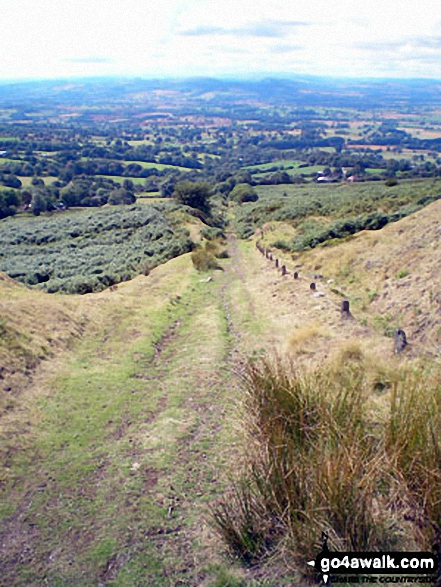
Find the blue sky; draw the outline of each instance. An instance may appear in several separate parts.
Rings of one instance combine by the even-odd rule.
[[[305,74],[356,77],[417,77],[441,79],[441,0],[255,0],[13,0],[0,0],[2,19],[2,48],[0,60],[0,79],[53,78],[87,76],[134,76],[157,77],[270,74]]]

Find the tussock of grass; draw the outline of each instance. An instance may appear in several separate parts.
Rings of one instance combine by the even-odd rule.
[[[245,400],[243,420],[251,440],[247,467],[231,493],[213,509],[214,522],[230,549],[245,561],[260,560],[268,556],[283,557],[286,564],[300,565],[318,549],[322,530],[330,535],[330,546],[338,550],[360,551],[416,547],[427,548],[440,536],[441,512],[440,377],[425,380],[407,377],[407,368],[390,378],[394,389],[385,425],[381,426],[373,416],[372,391],[376,377],[373,360],[358,346],[351,342],[332,363],[313,371],[300,371],[280,360],[249,364],[245,378]],[[415,513],[411,536],[403,536],[402,528],[408,524],[409,506]],[[377,376],[384,379],[388,369],[380,366]]]
[[[348,342],[340,348],[337,358],[336,366],[340,367],[342,365],[349,361],[363,361],[365,357],[365,353],[361,346],[360,342],[357,340],[348,341]]]
[[[334,373],[334,377],[339,377],[339,375],[348,363],[358,364],[360,369],[363,369],[363,380],[368,394],[377,393],[382,393],[391,389],[394,382],[398,381],[401,375],[394,364],[384,362],[377,352],[369,347],[367,341],[364,345],[360,340],[354,339],[348,341],[341,346],[330,366]]]
[[[254,518],[252,522],[255,553],[249,544],[241,543],[248,557],[259,554],[262,544],[274,546],[282,541],[288,541],[295,560],[303,559],[315,551],[322,531],[327,529],[335,547],[341,549],[366,550],[388,542],[384,522],[373,515],[374,488],[381,482],[377,442],[372,435],[368,436],[370,426],[365,413],[365,397],[360,387],[360,375],[355,368],[347,368],[337,379],[329,369],[306,373],[296,372],[291,365],[264,363],[249,365],[246,377],[246,403],[245,422],[251,435],[257,442],[254,453],[250,455],[247,517],[240,515],[244,508],[234,495],[214,512],[214,517],[224,537],[237,554],[244,556],[236,545],[228,541],[228,531],[233,524],[240,529],[235,536],[243,537],[250,524],[250,512]]]
[[[289,340],[289,348],[292,353],[301,354],[306,354],[312,351],[315,344],[321,338],[329,338],[329,333],[327,329],[317,323],[311,323],[299,328],[292,333]]]

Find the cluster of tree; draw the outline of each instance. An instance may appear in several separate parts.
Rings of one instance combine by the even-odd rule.
[[[386,162],[381,153],[370,151],[361,153],[345,152],[340,153],[317,150],[304,154],[301,158],[307,165],[322,165],[325,167],[341,168],[342,167],[351,168],[357,166],[365,168],[380,168],[386,166]]]
[[[21,180],[14,174],[3,171],[4,172],[0,172],[0,182],[3,186],[11,188],[19,188],[23,185],[22,184]]]
[[[20,209],[21,201],[20,193],[14,190],[4,190],[0,192],[0,219],[4,218],[8,216],[12,216],[16,214]]]
[[[66,208],[78,206],[95,207],[99,207],[107,203],[112,204],[133,204],[136,200],[134,185],[130,180],[124,180],[122,188],[114,181],[107,178],[96,178],[84,177],[82,178],[75,178],[59,191],[60,201]]]
[[[396,128],[395,124],[388,122],[383,122],[378,128],[368,132],[361,142],[361,144],[366,144],[386,146],[400,146],[403,148],[421,150],[432,150],[438,153],[441,152],[441,138],[429,139],[420,139],[415,137],[403,130]],[[351,140],[351,144],[360,144],[360,141]]]
[[[210,216],[212,209],[210,199],[213,195],[211,186],[205,182],[193,182],[185,180],[176,184],[173,192],[173,196],[177,202],[200,211],[206,216]]]
[[[9,174],[25,177],[31,177],[35,175],[39,176],[44,175],[58,176],[62,166],[56,162],[42,158],[38,158],[35,156],[26,155],[28,156],[23,156],[23,160],[11,160],[2,164],[2,175]]]
[[[134,183],[129,180],[124,180],[122,187],[113,181],[105,178],[97,178],[83,177],[74,179],[66,185],[57,182],[46,187],[41,178],[34,178],[30,187],[22,190],[8,190],[0,191],[0,218],[13,215],[22,210],[27,210],[38,216],[45,211],[62,210],[72,207],[100,207],[107,203],[112,205],[125,204],[133,204],[136,200]]]
[[[338,136],[326,138],[302,138],[301,136],[298,138],[293,138],[278,140],[271,140],[265,141],[259,145],[263,148],[271,148],[280,150],[295,149],[308,149],[313,148],[334,147],[338,152],[343,149],[345,142],[344,138]]]

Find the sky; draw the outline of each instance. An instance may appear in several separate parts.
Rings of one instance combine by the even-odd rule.
[[[25,79],[48,79],[96,76],[162,77],[225,76],[231,77],[305,74],[344,77],[441,78],[441,0],[122,0],[0,0],[1,27],[0,80]]]

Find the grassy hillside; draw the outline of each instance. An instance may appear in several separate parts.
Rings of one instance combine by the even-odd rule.
[[[174,223],[172,217],[175,205],[169,203],[153,205],[115,206],[89,212],[85,210],[63,213],[57,216],[32,218],[28,217],[6,219],[2,221],[3,247],[0,256],[0,270],[30,286],[36,286],[49,292],[86,293],[100,290],[148,271],[160,263],[189,251],[191,243],[187,232]]]
[[[414,345],[415,353],[426,352],[438,357],[441,349],[441,304],[440,281],[441,251],[441,202],[438,201],[410,216],[379,231],[366,231],[354,236],[335,246],[318,248],[297,258],[295,262],[299,270],[323,275],[324,280],[335,280],[328,287],[340,290],[353,304],[354,312],[359,318],[388,336],[395,328],[403,328]],[[264,239],[271,241],[270,233]]]
[[[68,349],[74,338],[79,338],[83,333],[88,320],[81,298],[56,296],[50,297],[40,292],[32,292],[23,285],[0,273],[0,339],[1,389],[0,402],[2,411],[10,409],[15,405],[15,396],[29,384],[29,380],[40,363],[54,356],[57,352]]]
[[[381,183],[337,184],[319,185],[297,185],[259,186],[255,188],[260,199],[256,202],[243,204],[237,213],[238,233],[246,237],[252,235],[256,225],[260,227],[271,221],[287,223],[296,229],[294,238],[281,238],[274,242],[280,248],[293,251],[306,250],[333,238],[341,238],[365,229],[379,229],[412,213],[440,197],[441,193],[441,183],[437,180],[402,181],[397,186],[389,187]]]

